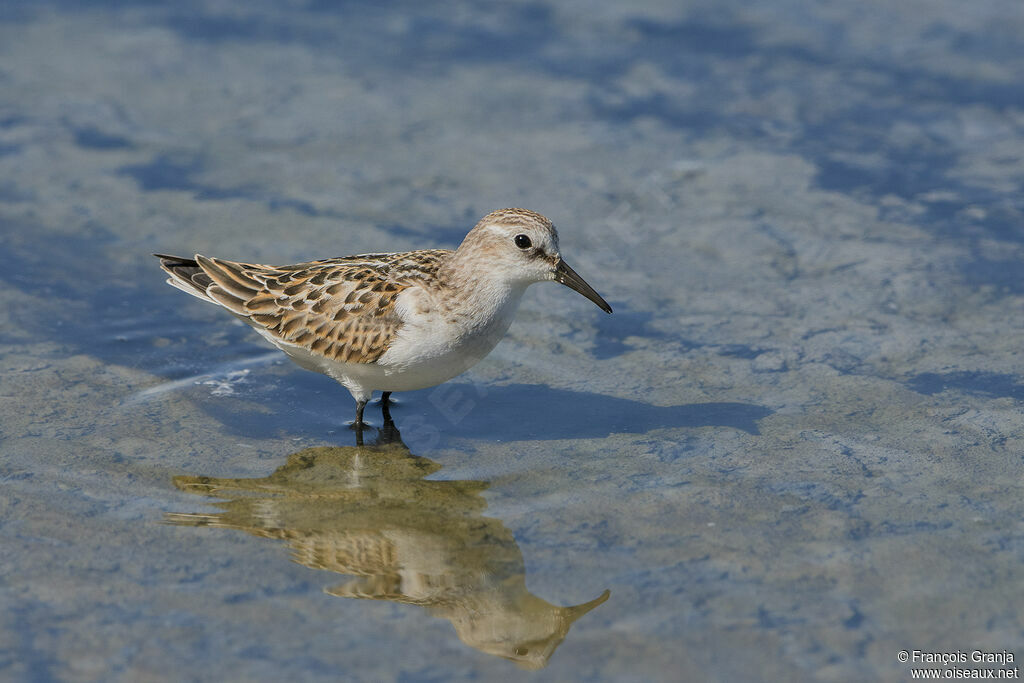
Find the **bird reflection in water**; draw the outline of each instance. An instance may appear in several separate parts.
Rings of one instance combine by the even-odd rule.
[[[339,597],[385,600],[424,607],[434,615],[450,620],[462,642],[483,652],[513,660],[527,669],[542,669],[576,620],[608,599],[609,592],[578,606],[558,607],[532,594],[526,587],[523,557],[511,532],[498,519],[482,516],[487,503],[481,494],[489,484],[481,481],[429,481],[424,478],[442,468],[437,462],[411,454],[389,419],[376,444],[367,446],[309,448],[292,454],[284,465],[265,479],[228,479],[179,475],[173,481],[180,490],[226,500],[214,504],[223,511],[215,514],[169,513],[164,521],[178,525],[240,529],[257,536],[286,540],[297,563],[356,577],[325,591]]]

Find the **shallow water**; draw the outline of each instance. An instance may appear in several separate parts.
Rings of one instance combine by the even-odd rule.
[[[1023,376],[1020,372],[1024,258],[1024,10],[1018,2],[772,3],[707,2],[438,4],[292,3],[5,2],[0,8],[0,577],[0,678],[12,680],[909,680],[899,650],[1024,652]],[[454,246],[480,215],[500,206],[529,206],[555,219],[566,258],[616,309],[612,317],[557,285],[531,287],[507,340],[473,371],[442,387],[398,395],[388,426],[374,404],[363,446],[346,426],[354,405],[337,384],[294,367],[229,316],[166,286],[150,252],[196,253],[278,264],[347,253]]]

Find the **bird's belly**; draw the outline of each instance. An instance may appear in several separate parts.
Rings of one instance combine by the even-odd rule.
[[[386,371],[374,386],[383,391],[409,391],[431,387],[447,381],[463,373],[478,362],[479,358],[469,361],[464,357],[441,357],[430,363],[421,363],[411,364],[398,370]]]
[[[457,344],[453,344],[443,335],[411,335],[405,339],[399,338],[388,352],[376,363],[348,363],[327,358],[303,348],[272,341],[294,361],[303,368],[325,374],[340,382],[355,393],[364,393],[375,390],[384,391],[411,391],[438,385],[466,371],[489,353],[503,336],[507,325],[500,329],[487,330],[463,339]]]
[[[488,324],[469,331],[458,331],[449,325],[411,326],[398,335],[391,347],[378,361],[377,365],[384,369],[384,374],[376,388],[386,391],[405,391],[424,388],[440,384],[464,372],[484,358],[504,336],[514,315],[514,308],[503,315],[495,316]]]
[[[295,362],[303,368],[324,374],[338,381],[354,392],[365,391],[408,391],[420,389],[440,384],[465,371],[471,365],[459,361],[464,359],[442,357],[428,363],[412,363],[397,369],[384,366],[377,363],[349,363],[330,359],[298,347],[287,347],[279,346]]]

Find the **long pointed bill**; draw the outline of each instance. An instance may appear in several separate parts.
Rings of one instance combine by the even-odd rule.
[[[566,263],[563,259],[559,259],[555,269],[555,277],[556,281],[578,292],[593,302],[605,312],[611,314],[613,310],[606,301],[570,267]]]
[[[610,590],[606,590],[600,596],[586,603],[579,605],[561,608],[563,612],[568,618],[570,624],[597,607],[607,601],[610,596]]]

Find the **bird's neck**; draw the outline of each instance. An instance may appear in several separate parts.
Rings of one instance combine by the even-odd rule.
[[[440,294],[447,301],[450,310],[461,311],[479,320],[502,320],[506,326],[510,322],[529,283],[501,277],[502,273],[494,270],[486,260],[475,254],[466,255],[460,251],[453,252],[450,258],[442,265],[443,280],[449,284]]]

